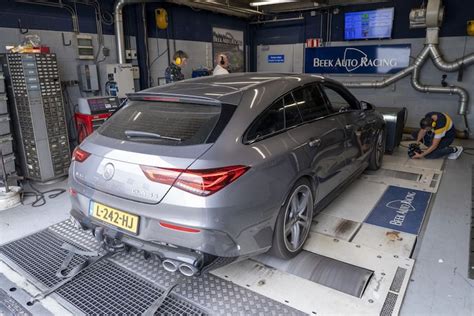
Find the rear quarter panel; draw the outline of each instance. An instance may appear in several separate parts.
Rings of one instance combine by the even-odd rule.
[[[212,208],[222,205],[226,206],[222,213],[212,220],[222,222],[222,229],[231,233],[242,247],[271,247],[274,226],[280,209],[294,183],[303,175],[311,175],[310,167],[311,161],[305,154],[306,152],[297,150],[301,145],[286,132],[281,133],[251,144],[244,144],[242,138],[247,128],[264,109],[279,97],[295,87],[295,82],[289,82],[275,82],[274,86],[257,89],[251,89],[246,93],[228,125],[216,142],[208,151],[191,165],[191,169],[204,169],[235,165],[243,165],[251,167],[248,172],[227,187],[206,199],[206,206]],[[179,193],[173,187],[165,198],[179,198]]]

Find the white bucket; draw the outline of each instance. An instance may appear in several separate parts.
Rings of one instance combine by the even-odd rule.
[[[5,192],[5,187],[0,187],[0,211],[9,209],[18,206],[20,203],[20,194],[21,188],[17,186],[11,186],[9,187],[10,191],[9,192]]]

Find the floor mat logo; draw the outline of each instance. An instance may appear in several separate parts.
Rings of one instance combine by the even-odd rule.
[[[396,215],[395,216],[390,222],[390,224],[396,225],[398,226],[402,226],[408,212],[412,211],[416,211],[416,208],[412,205],[414,198],[415,200],[416,192],[408,192],[404,200],[397,200],[391,201],[385,205],[387,206],[385,207],[392,209],[396,211]]]
[[[365,221],[367,223],[413,234],[418,234],[423,221],[424,215],[431,197],[431,193],[417,190],[413,190],[394,186],[389,186],[377,204],[371,212]]]

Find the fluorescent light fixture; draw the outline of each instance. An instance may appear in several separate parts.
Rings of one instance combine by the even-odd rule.
[[[281,4],[285,3],[289,3],[300,2],[297,0],[268,0],[266,1],[251,2],[250,5],[250,6],[255,7],[269,5]]]

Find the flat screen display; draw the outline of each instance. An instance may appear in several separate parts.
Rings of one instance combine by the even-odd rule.
[[[345,13],[345,40],[370,39],[390,38],[392,31],[394,12],[394,8],[384,8],[375,10],[367,11],[351,12]]]

